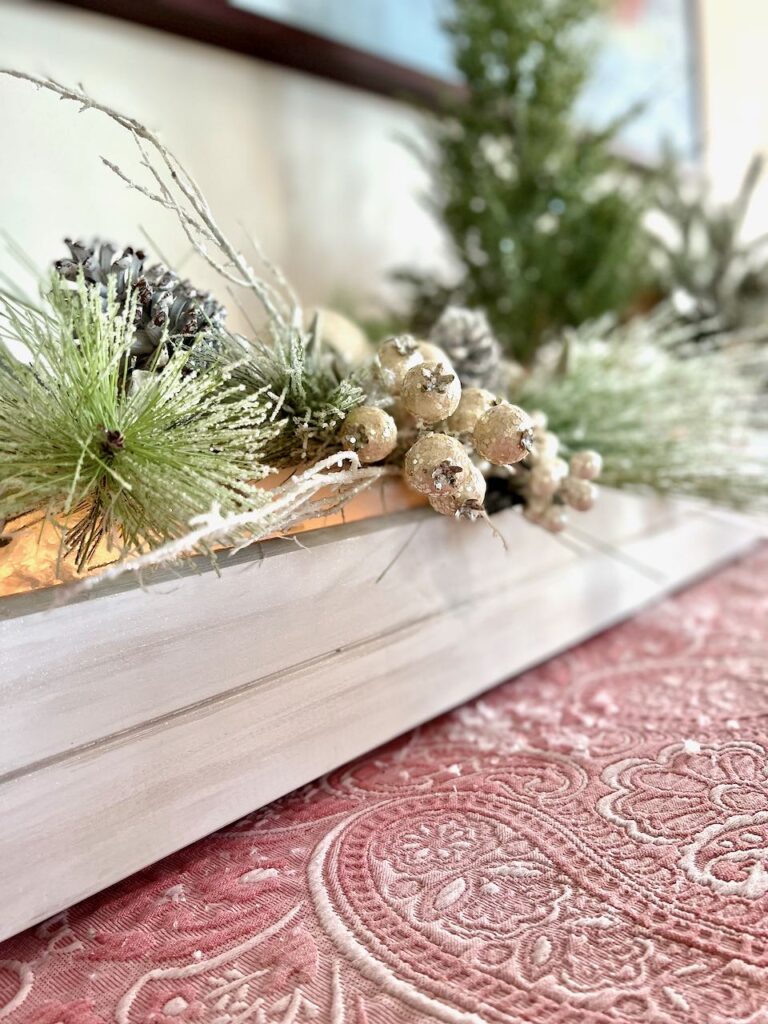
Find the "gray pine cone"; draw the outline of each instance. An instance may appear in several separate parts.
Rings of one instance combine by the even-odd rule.
[[[223,326],[226,310],[207,292],[200,291],[161,264],[145,267],[147,257],[143,250],[130,248],[119,249],[111,243],[94,240],[91,244],[65,239],[71,257],[55,261],[55,270],[66,280],[76,282],[81,271],[87,284],[98,288],[105,303],[110,279],[115,279],[116,298],[120,306],[125,305],[134,293],[136,297],[136,329],[131,349],[135,369],[159,370],[166,364],[172,351],[180,347],[189,348],[196,344],[191,363],[198,365],[211,359],[219,349],[218,329]]]
[[[457,306],[447,306],[430,333],[430,340],[445,351],[462,384],[468,387],[483,387],[492,389],[498,380],[501,358],[501,348],[489,324],[485,313]]]

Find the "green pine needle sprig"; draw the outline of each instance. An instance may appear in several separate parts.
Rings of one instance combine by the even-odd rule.
[[[768,510],[768,404],[765,390],[768,385],[768,354],[763,347],[733,338],[707,350],[690,342],[691,329],[679,325],[670,309],[663,309],[620,325],[609,317],[588,323],[569,333],[558,357],[543,358],[514,399],[526,408],[543,410],[567,452],[590,447],[600,452],[605,463],[600,481],[610,486],[648,490],[658,493],[699,499],[745,511]]]
[[[176,352],[160,373],[145,374],[139,387],[131,383],[129,350],[133,336],[133,310],[119,307],[111,293],[104,308],[99,293],[81,280],[73,292],[54,279],[43,312],[4,294],[0,299],[0,521],[37,511],[56,524],[61,533],[62,554],[73,553],[78,570],[84,569],[103,539],[123,553],[140,552],[186,534],[191,519],[216,507],[233,512],[269,499],[253,483],[265,475],[264,447],[276,430],[267,420],[268,408],[258,395],[249,395],[219,366],[184,372],[192,352]]]
[[[599,132],[585,133],[576,114],[576,104],[590,74],[597,51],[592,43],[594,19],[605,6],[601,0],[454,0],[446,28],[457,68],[464,80],[467,94],[445,104],[433,123],[424,157],[432,182],[426,201],[444,227],[463,273],[458,281],[435,282],[432,275],[408,268],[397,276],[408,289],[413,334],[429,326],[449,302],[484,310],[508,355],[529,365],[539,347],[566,326],[631,307],[651,282],[647,238],[642,223],[648,200],[648,178],[615,154],[617,133],[638,110],[631,110]]]
[[[341,364],[339,358],[320,343],[317,320],[308,332],[292,327],[276,334],[271,342],[235,340],[233,379],[245,386],[247,393],[258,397],[268,407],[268,419],[276,428],[275,435],[266,442],[263,456],[271,466],[282,467],[308,462],[339,447],[338,430],[347,413],[367,400],[364,383]]]

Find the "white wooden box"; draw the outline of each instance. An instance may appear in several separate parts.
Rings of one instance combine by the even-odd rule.
[[[42,919],[597,631],[748,547],[755,532],[738,521],[660,501],[604,492],[595,512],[575,518],[573,530],[561,539],[546,535],[510,511],[494,518],[509,543],[508,553],[482,524],[455,523],[421,509],[304,535],[301,542],[273,541],[224,561],[220,577],[201,562],[196,571],[156,575],[145,590],[123,580],[72,604],[54,606],[55,589],[0,599],[0,939]]]

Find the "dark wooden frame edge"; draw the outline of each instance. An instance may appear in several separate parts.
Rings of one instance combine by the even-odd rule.
[[[429,108],[437,108],[443,98],[461,96],[464,91],[461,85],[382,58],[370,53],[276,20],[231,6],[226,0],[75,0],[54,0],[60,3],[139,24],[226,49],[391,98],[412,100]]]

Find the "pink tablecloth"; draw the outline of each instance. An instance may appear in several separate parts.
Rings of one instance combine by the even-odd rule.
[[[0,1019],[3,1024],[299,1024],[398,1024],[408,1022],[677,1022],[768,1021],[768,548],[677,598],[247,818],[0,947]]]

